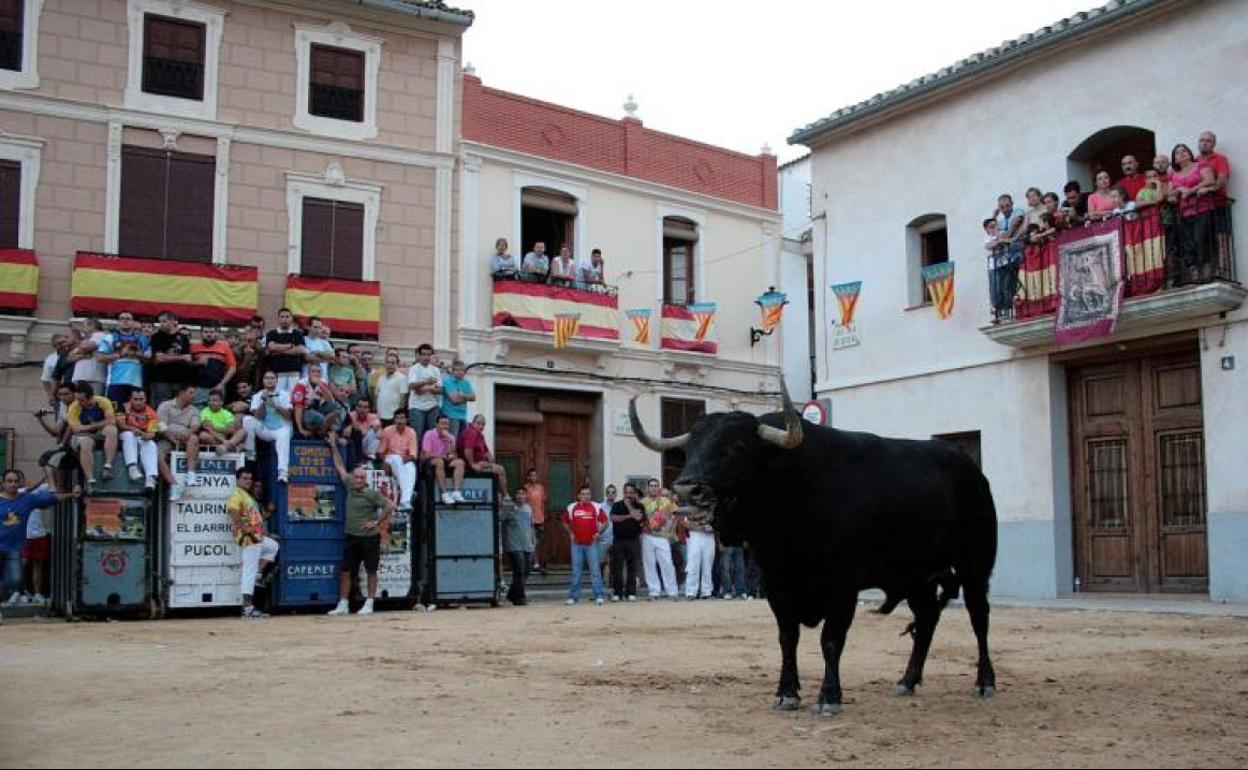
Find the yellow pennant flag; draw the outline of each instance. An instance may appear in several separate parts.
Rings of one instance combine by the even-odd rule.
[[[566,347],[577,334],[580,326],[580,313],[561,313],[555,315],[554,328],[554,347],[558,349]]]

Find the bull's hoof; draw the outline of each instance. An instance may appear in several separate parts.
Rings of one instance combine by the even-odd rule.
[[[842,711],[842,704],[836,703],[821,703],[813,710],[816,717],[834,717],[839,715]]]
[[[777,711],[797,711],[800,707],[800,697],[796,696],[779,696],[773,701],[772,710]]]
[[[895,697],[910,697],[916,694],[915,688],[906,685],[902,683],[897,683],[891,690],[891,695]]]
[[[996,695],[996,688],[992,685],[977,685],[973,690],[973,694],[977,697],[983,699],[989,699]]]

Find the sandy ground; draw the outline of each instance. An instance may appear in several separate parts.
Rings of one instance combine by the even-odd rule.
[[[887,693],[905,665],[910,640],[897,637],[910,617],[903,606],[891,619],[860,610],[844,663],[847,709],[836,719],[770,712],[778,662],[772,619],[764,603],[703,602],[574,607],[550,604],[513,609],[386,613],[369,618],[281,617],[255,623],[226,618],[137,623],[40,623],[0,627],[0,767],[309,766],[776,766],[1245,766],[1248,762],[1248,622],[1242,619],[1011,609],[995,610],[993,636],[1000,693],[988,702],[971,698],[975,644],[964,611],[946,612],[919,696],[900,700]],[[799,658],[808,705],[823,672],[815,633],[805,632]]]

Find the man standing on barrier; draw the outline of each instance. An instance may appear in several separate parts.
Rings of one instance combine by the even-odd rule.
[[[254,606],[253,601],[254,590],[257,585],[264,587],[272,576],[265,571],[273,564],[279,549],[278,543],[266,535],[264,520],[266,516],[265,510],[253,496],[254,478],[252,470],[247,467],[240,467],[236,472],[236,488],[227,502],[226,507],[233,524],[233,536],[240,549],[242,558],[241,582],[242,616],[245,620],[269,617]]]
[[[349,598],[352,576],[357,575],[361,564],[367,569],[367,599],[357,615],[373,615],[380,562],[380,535],[394,510],[394,503],[379,492],[368,487],[365,466],[358,466],[348,474],[338,449],[331,444],[331,453],[335,467],[347,490],[345,528],[346,539],[340,571],[340,597],[336,607],[328,615],[349,615]]]

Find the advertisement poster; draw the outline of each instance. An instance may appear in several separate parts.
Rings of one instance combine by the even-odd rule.
[[[169,502],[170,522],[170,563],[179,566],[228,566],[239,568],[240,556],[233,539],[233,526],[225,505],[235,488],[235,471],[244,462],[241,454],[218,456],[207,454],[199,458],[197,470],[198,484],[193,487],[184,487],[180,500]],[[186,461],[184,453],[173,453],[172,460],[175,476],[180,484],[185,483]]]
[[[332,521],[336,519],[337,486],[324,484],[289,483],[287,491],[287,519],[292,522],[313,521]]]
[[[146,501],[139,499],[103,498],[86,498],[83,508],[83,529],[85,537],[93,539],[111,539],[142,540],[146,535],[146,524],[145,519]]]
[[[406,514],[401,515],[396,512],[392,514],[389,524],[381,530],[381,555],[378,578],[378,596],[390,598],[403,597],[409,593],[412,578],[410,540],[410,519]],[[367,473],[368,485],[396,504],[399,493],[398,485],[388,472],[370,469]],[[366,585],[366,571],[361,567],[361,585]]]

